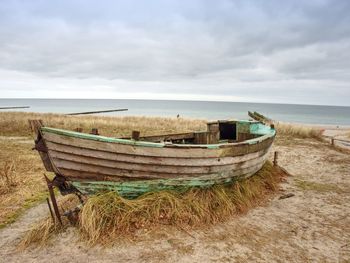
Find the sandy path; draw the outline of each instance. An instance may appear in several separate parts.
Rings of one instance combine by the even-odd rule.
[[[280,153],[280,164],[294,175],[281,185],[281,192],[269,201],[266,206],[253,209],[246,215],[234,218],[228,222],[211,227],[205,230],[196,230],[189,233],[174,229],[162,228],[152,233],[141,235],[138,241],[119,244],[113,248],[103,249],[96,247],[90,249],[83,244],[78,242],[75,230],[71,228],[56,239],[54,245],[40,249],[34,249],[23,252],[13,251],[13,244],[23,232],[36,215],[43,216],[43,206],[34,208],[16,223],[0,232],[0,261],[5,262],[122,262],[130,261],[137,262],[248,262],[349,262],[350,256],[350,154],[339,152],[319,142],[306,140],[299,140],[294,142],[289,146],[274,146]],[[279,200],[279,195],[293,192],[295,196],[287,199]]]

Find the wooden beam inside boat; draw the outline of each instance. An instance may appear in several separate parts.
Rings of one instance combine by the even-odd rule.
[[[144,140],[152,142],[156,142],[174,140],[180,140],[185,139],[183,140],[190,139],[194,139],[194,134],[193,132],[191,133],[183,133],[173,134],[159,135],[143,136],[138,139],[143,140]]]

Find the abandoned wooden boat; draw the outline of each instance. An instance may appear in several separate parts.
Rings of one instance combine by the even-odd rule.
[[[37,136],[34,147],[38,150],[47,171],[55,173],[54,183],[59,187],[62,193],[66,193],[77,190],[83,194],[91,194],[99,191],[110,190],[116,191],[123,196],[132,198],[147,192],[167,189],[171,190],[186,189],[193,186],[206,187],[216,184],[232,182],[234,180],[251,176],[261,168],[267,159],[268,153],[275,137],[275,129],[256,121],[228,120],[211,122],[207,123],[207,131],[155,136],[139,137],[135,131],[132,138],[114,138],[48,127],[44,126],[41,121],[34,121],[29,121]]]

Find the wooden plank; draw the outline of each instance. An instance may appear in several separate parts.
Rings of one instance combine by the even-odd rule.
[[[267,148],[257,152],[239,156],[232,157],[210,158],[186,158],[180,157],[176,158],[170,157],[155,157],[139,155],[114,153],[110,152],[102,151],[91,149],[85,149],[71,145],[67,145],[59,144],[51,142],[47,142],[47,147],[52,151],[65,153],[82,156],[108,160],[115,161],[131,163],[140,164],[166,165],[187,166],[208,166],[223,165],[232,164],[245,161],[259,157],[263,155],[268,152],[269,148]]]
[[[169,157],[200,158],[218,158],[226,156],[237,156],[260,151],[260,150],[268,148],[273,142],[273,138],[266,138],[263,142],[254,144],[233,144],[229,147],[225,147],[217,149],[196,148],[176,147],[165,147],[161,148],[143,147],[127,144],[115,143],[111,143],[78,138],[61,135],[47,132],[42,132],[44,139],[47,141],[65,145],[71,145],[77,147],[97,150],[125,154],[132,154],[145,156],[162,157]]]
[[[175,157],[219,157],[222,150],[218,149],[205,149],[197,148],[193,149],[175,148],[164,148],[142,147],[134,145],[117,143],[113,143],[97,141],[90,140],[72,137],[61,135],[45,132],[43,132],[43,136],[47,141],[61,144],[66,145],[72,145],[78,147],[98,150],[117,153],[132,154],[147,156],[164,157],[162,156]]]
[[[214,173],[232,170],[239,168],[248,167],[254,165],[262,160],[265,156],[258,157],[250,160],[238,162],[234,164],[223,165],[209,166],[188,166],[166,165],[162,165],[160,162],[158,165],[150,164],[142,164],[122,162],[118,161],[114,161],[92,157],[88,157],[52,151],[50,151],[50,156],[54,163],[58,167],[64,167],[58,164],[62,161],[69,161],[78,165],[82,164],[98,166],[102,169],[106,167],[109,168],[115,168],[115,175],[117,175],[122,171],[139,171],[159,173],[174,174],[176,175],[181,174],[201,174]]]
[[[232,171],[228,171],[220,173],[201,175],[192,176],[180,175],[177,177],[168,177],[164,176],[160,178],[155,177],[151,177],[145,174],[145,177],[137,176],[131,177],[125,176],[121,176],[117,177],[110,174],[102,174],[91,169],[88,171],[78,170],[67,168],[59,168],[64,173],[66,178],[72,182],[76,181],[80,181],[82,182],[91,180],[96,181],[101,181],[126,182],[140,181],[140,180],[146,184],[155,182],[158,180],[162,180],[161,182],[165,184],[170,184],[173,182],[186,181],[187,184],[194,180],[203,181],[211,180],[216,181],[221,180],[225,180],[232,177],[239,176],[252,172],[255,172],[261,168],[265,161],[265,160],[255,165],[248,167],[239,169]]]
[[[53,128],[46,127],[42,127],[41,131],[55,134],[63,136],[102,142],[114,143],[137,146],[157,148],[165,148],[163,147],[172,148],[177,148],[200,149],[214,149],[232,147],[238,147],[245,144],[256,144],[261,142],[267,139],[275,137],[276,131],[262,124],[258,123],[253,123],[250,131],[251,133],[259,135],[259,137],[244,142],[240,142],[212,144],[176,144],[162,143],[158,143],[143,141],[136,141],[128,139],[124,139],[93,135],[84,133],[79,133],[71,131]]]
[[[180,140],[184,139],[184,140],[188,139],[192,139],[194,138],[194,134],[193,132],[191,133],[179,133],[175,134],[159,135],[146,136],[140,137],[140,140],[144,140],[152,142],[161,142],[175,140]]]
[[[208,143],[207,136],[207,132],[198,132],[194,133],[194,143],[197,144],[206,144]]]
[[[44,125],[43,126],[43,121],[41,120],[28,120],[28,122],[32,132],[36,135],[36,137],[40,134],[40,130]]]

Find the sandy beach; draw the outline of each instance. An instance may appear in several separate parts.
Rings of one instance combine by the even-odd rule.
[[[270,156],[275,150],[280,153],[279,164],[291,174],[280,186],[279,191],[260,206],[251,210],[246,214],[234,217],[225,222],[202,229],[184,230],[166,226],[150,231],[140,232],[135,239],[118,242],[112,247],[102,248],[98,246],[90,247],[79,240],[79,236],[75,228],[71,227],[52,240],[51,244],[41,248],[32,247],[23,251],[16,250],[16,245],[24,234],[32,225],[48,215],[46,203],[40,203],[27,210],[12,223],[0,229],[0,262],[116,262],[176,262],[286,262],[348,262],[350,258],[350,220],[348,216],[350,212],[350,151],[332,147],[329,142],[308,138],[304,139],[278,136]],[[33,143],[31,138],[23,136],[1,136],[0,141],[12,144],[19,148],[32,147]],[[343,137],[350,130],[326,127],[325,133]],[[285,194],[293,194],[291,198],[279,199]],[[35,169],[32,174],[39,172]]]

